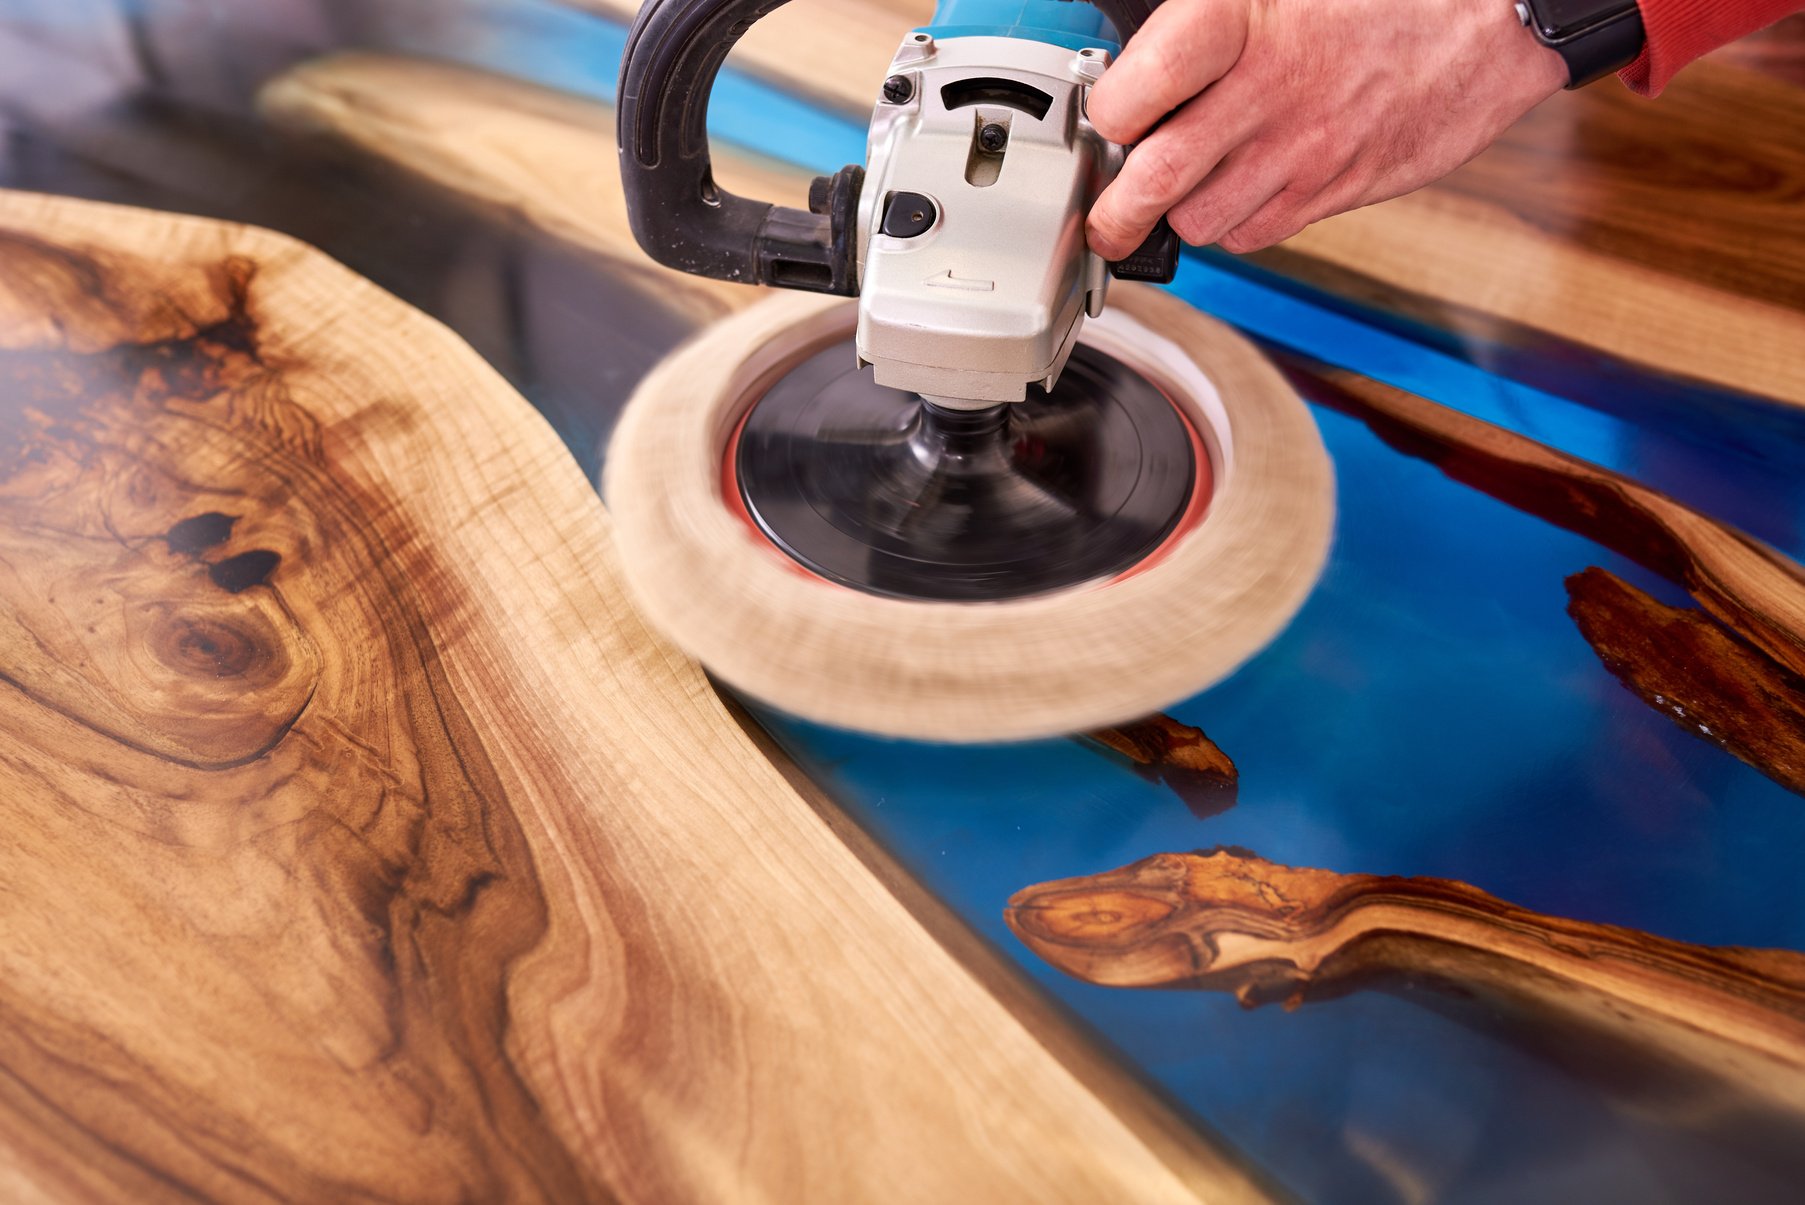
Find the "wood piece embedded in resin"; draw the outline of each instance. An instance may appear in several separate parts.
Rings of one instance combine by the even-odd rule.
[[[1685,588],[1705,611],[1793,673],[1805,676],[1805,570],[1795,561],[1751,537],[1635,480],[1450,408],[1352,372],[1281,352],[1274,356],[1305,396],[1360,420],[1392,448],[1432,464],[1449,477],[1612,550]]]
[[[1602,568],[1592,567],[1567,579],[1568,612],[1603,663],[1632,692],[1683,729],[1727,751],[1787,788],[1805,794],[1805,682],[1701,611],[1666,606]]]
[[[1158,855],[1114,871],[1031,886],[1012,897],[1005,918],[1018,937],[1049,964],[1086,982],[1122,987],[1184,987],[1231,992],[1248,1007],[1278,1002],[1290,1007],[1360,989],[1428,985],[1459,999],[1478,1000],[1489,1014],[1564,1032],[1630,1052],[1647,1072],[1674,1068],[1689,1078],[1792,1114],[1805,1113],[1805,955],[1791,951],[1703,947],[1624,928],[1566,919],[1521,908],[1459,881],[1338,873],[1278,865],[1243,850],[1220,848],[1204,853]]]
[[[1234,806],[1240,776],[1231,758],[1200,729],[1161,714],[1131,724],[1095,731],[1080,739],[1085,743],[1102,747],[1125,760],[1144,778],[1164,784],[1182,799],[1197,818],[1205,820]]]

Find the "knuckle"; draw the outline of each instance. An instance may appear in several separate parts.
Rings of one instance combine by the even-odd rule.
[[[1094,206],[1089,214],[1087,224],[1088,228],[1106,237],[1118,236],[1125,233],[1125,225],[1112,203],[1113,198],[1105,197]]]
[[[1230,253],[1239,255],[1258,250],[1270,245],[1271,241],[1257,230],[1250,230],[1249,226],[1245,225],[1222,236],[1218,241],[1219,246]]]
[[[1233,254],[1246,254],[1271,247],[1296,233],[1303,225],[1296,209],[1289,204],[1254,216],[1224,236],[1219,244]]]
[[[1167,141],[1144,144],[1133,153],[1130,160],[1135,164],[1140,190],[1146,196],[1167,203],[1181,195],[1186,184],[1184,165]]]
[[[1186,86],[1188,63],[1181,39],[1169,38],[1154,42],[1146,52],[1144,67],[1153,94],[1173,104],[1181,98]]]
[[[1201,246],[1206,245],[1210,231],[1207,225],[1192,213],[1180,214],[1176,213],[1171,216],[1172,228],[1182,241],[1193,246]]]

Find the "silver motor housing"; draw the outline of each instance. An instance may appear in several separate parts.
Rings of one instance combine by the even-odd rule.
[[[1024,400],[1030,383],[1052,389],[1064,367],[1085,316],[1103,312],[1111,266],[1087,247],[1083,221],[1095,199],[1120,170],[1125,152],[1094,131],[1085,114],[1085,97],[1110,60],[1105,49],[1074,50],[1036,41],[998,37],[962,37],[939,40],[917,32],[906,38],[891,67],[891,80],[873,115],[859,219],[859,312],[856,341],[860,362],[872,364],[878,384],[915,392],[941,405],[974,408]],[[887,209],[899,197],[922,228],[905,236],[884,232]]]

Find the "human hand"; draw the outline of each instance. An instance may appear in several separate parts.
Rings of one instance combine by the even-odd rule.
[[[1107,259],[1121,259],[1137,248],[1163,213],[1184,241],[1243,253],[1269,246],[1330,215],[1414,191],[1468,161],[1531,108],[1569,82],[1565,62],[1521,24],[1508,0],[1165,0],[1091,91],[1087,115],[1110,141],[1134,146],[1119,177],[1093,206],[1088,225],[1090,246]]]

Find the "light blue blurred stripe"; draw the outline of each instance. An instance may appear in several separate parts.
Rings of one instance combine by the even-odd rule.
[[[513,0],[501,5],[490,0],[419,21],[397,20],[382,30],[391,45],[457,59],[500,72],[520,76],[612,104],[616,97],[619,67],[626,46],[627,28],[613,21],[546,0]],[[709,124],[711,135],[729,144],[821,173],[849,164],[865,162],[866,124],[824,109],[738,71],[729,68],[721,73],[713,92]],[[881,80],[873,80],[874,98]]]

